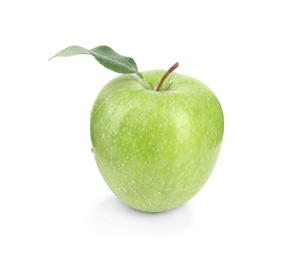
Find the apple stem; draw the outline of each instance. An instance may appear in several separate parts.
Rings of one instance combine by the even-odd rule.
[[[156,89],[156,91],[160,91],[161,87],[162,87],[163,83],[167,77],[168,77],[170,73],[174,71],[179,65],[179,63],[177,62],[171,67],[170,68],[164,75],[161,79]]]

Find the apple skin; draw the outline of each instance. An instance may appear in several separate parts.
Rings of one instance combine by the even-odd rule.
[[[193,197],[203,186],[209,177],[215,165],[221,147],[224,129],[224,121],[222,109],[218,100],[210,89],[200,81],[187,76],[172,72],[165,82],[171,85],[168,91],[156,91],[146,88],[139,77],[135,74],[121,75],[110,81],[99,93],[94,103],[91,114],[91,133],[92,149],[96,162],[103,177],[109,187],[118,198],[128,205],[138,210],[148,212],[163,212],[177,207],[183,204]],[[142,73],[149,84],[155,88],[166,71],[158,70]]]

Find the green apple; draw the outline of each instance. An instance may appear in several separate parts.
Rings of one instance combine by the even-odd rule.
[[[168,71],[156,70],[139,73],[135,67],[126,72],[127,74],[118,76],[105,85],[96,98],[91,112],[90,129],[93,154],[99,169],[106,183],[116,196],[129,206],[141,211],[150,212],[163,212],[177,207],[188,201],[203,187],[214,168],[221,146],[224,128],[224,122],[222,109],[218,100],[211,90],[202,82],[194,78],[173,72],[178,65],[176,62]],[[61,53],[57,56],[70,56],[67,49]],[[100,55],[93,51],[89,52],[99,61]],[[88,54],[86,49],[78,49],[81,54]],[[70,54],[77,54],[77,46]],[[134,63],[129,60],[130,65]]]
[[[221,145],[223,134],[223,116],[221,107],[217,99],[210,89],[201,82],[193,78],[179,74],[173,73],[169,76],[170,88],[165,91],[158,91],[152,90],[157,86],[166,71],[157,70],[142,73],[151,89],[145,88],[136,75],[121,75],[110,81],[101,91],[95,100],[91,115],[91,137],[94,156],[101,173],[106,182],[115,195],[128,205],[139,210],[149,212],[161,212],[175,208],[183,204],[195,195],[202,187],[210,175],[217,160]]]

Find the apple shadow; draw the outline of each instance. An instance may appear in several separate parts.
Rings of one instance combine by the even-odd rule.
[[[196,216],[191,210],[189,205],[185,204],[175,209],[166,212],[158,213],[150,213],[139,211],[128,206],[114,196],[111,196],[106,199],[97,203],[92,210],[91,214],[92,216],[92,223],[91,228],[98,232],[104,232],[116,235],[117,234],[131,234],[129,235],[137,234],[137,235],[141,234],[145,236],[163,235],[169,235],[173,233],[185,232],[193,226],[196,221]]]

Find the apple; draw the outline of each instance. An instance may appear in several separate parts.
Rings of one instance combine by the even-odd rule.
[[[118,76],[105,85],[99,93],[94,102],[91,113],[90,130],[93,154],[98,167],[106,183],[116,196],[129,206],[138,210],[148,212],[163,212],[176,208],[191,199],[204,185],[212,172],[218,157],[223,138],[224,122],[222,109],[218,100],[211,90],[202,82],[194,78],[173,72],[178,66],[177,62],[168,71],[160,70],[130,73]],[[69,56],[67,52],[65,56]]]
[[[154,90],[166,71],[156,70],[141,73],[152,88],[148,90],[136,75],[121,75],[112,80],[101,90],[94,103],[91,114],[91,137],[94,156],[101,173],[106,182],[115,195],[128,205],[139,210],[149,212],[162,212],[178,207],[193,197],[204,185],[211,173],[215,164],[220,150],[223,134],[223,116],[221,107],[216,97],[208,87],[196,79],[176,73],[172,73],[169,78],[170,86],[169,90],[159,91]]]

